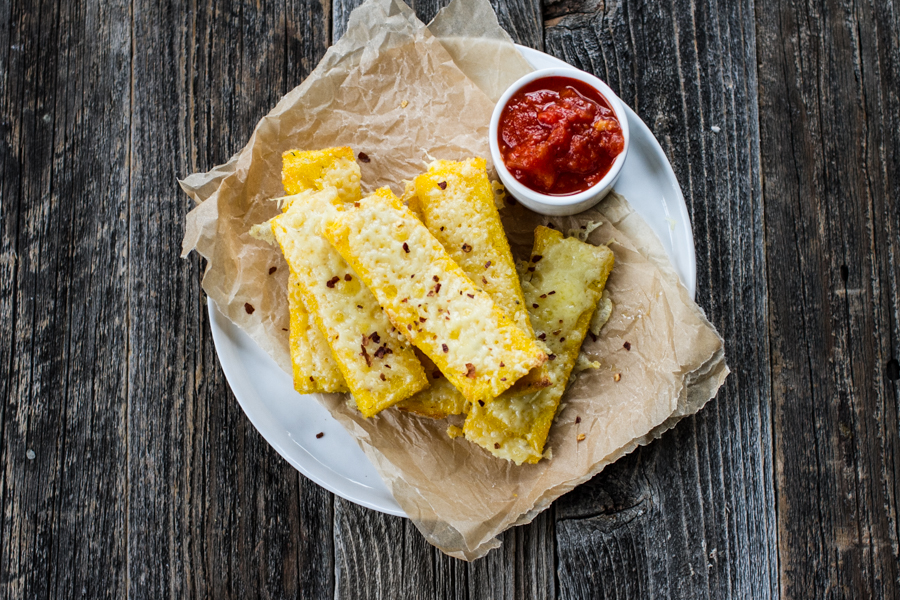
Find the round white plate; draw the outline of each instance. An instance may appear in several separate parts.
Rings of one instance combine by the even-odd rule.
[[[280,369],[250,338],[219,312],[214,303],[209,302],[209,312],[213,339],[223,371],[240,405],[251,422],[267,441],[293,466],[307,477],[328,490],[357,504],[393,515],[406,516],[355,441],[312,396],[298,394],[293,388],[291,377]],[[632,137],[630,153],[616,187],[659,236],[683,282],[693,297],[695,289],[696,269],[692,232],[684,200],[672,168],[658,143],[646,125],[626,105]],[[524,55],[535,68],[567,66],[564,62],[535,50],[519,46]]]

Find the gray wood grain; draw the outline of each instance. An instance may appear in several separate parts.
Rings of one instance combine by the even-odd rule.
[[[888,0],[675,0],[665,3],[570,0],[493,0],[501,23],[519,43],[542,48],[607,80],[649,125],[675,168],[689,207],[698,255],[698,300],[723,335],[733,373],[716,400],[696,416],[564,497],[529,525],[504,532],[502,548],[469,565],[430,548],[411,524],[341,500],[301,476],[272,450],[244,416],[218,366],[200,285],[203,265],[197,257],[178,258],[184,216],[191,207],[175,178],[222,163],[245,144],[257,120],[314,67],[331,41],[340,37],[356,0],[266,2],[143,0],[4,0],[0,7],[0,598],[136,597],[411,598],[900,597],[900,201],[900,14]],[[412,7],[427,22],[446,0],[419,0]]]
[[[256,122],[315,65],[327,46],[327,12],[318,3],[296,2],[254,6],[238,2],[206,3],[189,12],[179,4],[135,1],[133,80],[131,200],[129,216],[129,336],[128,473],[130,481],[127,502],[130,595],[137,597],[326,597],[333,590],[331,495],[303,478],[270,447],[248,421],[229,390],[215,357],[201,284],[202,266],[197,256],[179,259],[184,218],[192,203],[180,192],[175,179],[223,162],[246,143]]]
[[[537,49],[543,49],[543,19],[540,0],[490,0],[497,14],[499,23],[508,32],[515,42]],[[354,8],[362,4],[362,0],[334,0],[332,18],[332,38],[335,42],[344,34],[350,14]],[[449,3],[449,0],[411,0],[408,4],[414,9],[419,19],[426,24],[430,22],[441,8]]]
[[[841,3],[820,0],[796,5],[768,0],[758,2],[761,149],[766,212],[770,330],[772,343],[776,472],[781,590],[785,596],[900,598],[900,548],[898,530],[900,447],[896,358],[900,355],[900,201],[900,104],[896,95],[900,85],[900,17],[890,2]]]
[[[689,209],[697,253],[698,273],[697,300],[724,337],[728,361],[734,371],[716,399],[694,418],[686,419],[659,441],[636,452],[556,503],[560,593],[563,598],[726,597],[760,598],[778,596],[778,563],[774,501],[768,336],[765,319],[767,295],[762,275],[766,272],[756,104],[756,70],[754,18],[751,2],[555,3],[549,6],[544,38],[547,51],[606,80],[651,128],[676,171]]]
[[[125,304],[127,284],[127,231],[123,220],[128,211],[129,62],[131,51],[128,2],[107,2],[103,8],[47,1],[39,7],[7,2],[0,9],[0,124],[0,216],[2,220],[0,304],[0,395],[0,460],[2,464],[2,523],[0,527],[0,596],[13,598],[90,597],[124,597],[127,576],[125,494],[127,488],[125,418],[127,363]]]

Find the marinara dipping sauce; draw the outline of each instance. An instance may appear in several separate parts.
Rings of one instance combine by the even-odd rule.
[[[616,158],[624,149],[624,134],[612,108],[601,93],[588,84],[568,77],[552,76],[538,79],[527,84],[510,98],[500,116],[498,127],[499,148],[506,167],[516,180],[535,191],[550,195],[572,195],[589,189],[606,175]]]

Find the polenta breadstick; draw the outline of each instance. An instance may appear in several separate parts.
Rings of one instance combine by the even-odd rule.
[[[302,299],[295,276],[289,275],[288,298],[290,319],[289,344],[292,361],[294,388],[301,393],[336,392],[347,392],[348,390],[324,336],[311,319]],[[322,190],[327,184],[335,187],[341,197],[347,201],[359,200],[360,194],[360,170],[349,147],[310,151],[291,150],[283,154],[282,179],[287,193],[293,195],[309,190]],[[289,207],[289,200],[284,200],[282,208],[285,213]]]
[[[523,292],[531,310],[533,326],[539,338],[544,340],[551,352],[548,371],[552,385],[535,393],[501,398],[484,406],[473,404],[465,422],[464,432],[467,439],[481,446],[496,456],[519,463],[537,463],[542,457],[547,436],[588,328],[614,262],[614,255],[607,247],[588,244],[573,238],[565,238],[557,231],[542,226],[537,228],[531,262],[533,269],[530,279],[523,280]]]
[[[546,354],[516,326],[485,292],[476,287],[427,229],[403,203],[388,191],[370,196],[355,205],[348,205],[329,219],[324,234],[371,290],[389,318],[415,346],[430,358],[469,402],[489,402],[530,370],[546,361]]]
[[[340,392],[348,392],[347,387],[324,335],[311,318],[303,302],[296,276],[292,272],[288,278],[289,307],[290,311],[290,350],[292,362],[294,387],[299,393]]]
[[[311,151],[291,150],[283,153],[282,180],[286,193],[290,196],[309,190],[321,190],[327,187],[335,188],[339,197],[342,202],[354,202],[360,200],[360,168],[350,147],[337,147]],[[287,209],[289,202],[282,208]]]
[[[491,297],[529,338],[535,339],[512,254],[494,200],[494,196],[486,170],[486,161],[482,158],[473,158],[462,162],[434,161],[427,172],[415,178],[414,185],[415,193],[408,198],[409,205],[467,275]],[[516,382],[516,391],[534,390],[549,386],[545,364]]]
[[[350,267],[321,235],[323,221],[336,211],[334,204],[341,203],[335,189],[327,188],[319,192],[307,192],[293,197],[287,212],[271,220],[272,230],[295,277],[304,304],[325,336],[338,366],[362,414],[369,417],[411,395],[427,385],[425,373],[411,346],[398,334],[380,308],[376,299]]]

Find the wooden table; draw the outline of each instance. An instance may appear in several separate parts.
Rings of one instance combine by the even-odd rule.
[[[651,445],[635,452],[554,504],[531,525],[508,531],[501,549],[470,565],[430,548],[409,521],[376,513],[335,497],[301,476],[269,447],[241,412],[218,366],[200,285],[202,264],[196,255],[179,259],[184,218],[191,205],[175,179],[222,163],[245,144],[257,120],[305,77],[344,28],[355,0],[266,2],[139,0],[2,0],[0,10],[0,435],[2,513],[0,587],[7,598],[133,597],[138,598],[501,598],[900,597],[900,381],[900,13],[888,0],[726,0],[657,2],[585,0],[512,0],[496,4],[501,22],[516,39],[603,77],[650,127],[675,168],[689,207],[697,248],[699,302],[725,338],[732,374],[714,402]],[[426,0],[414,6],[421,19],[431,19],[439,4]]]

